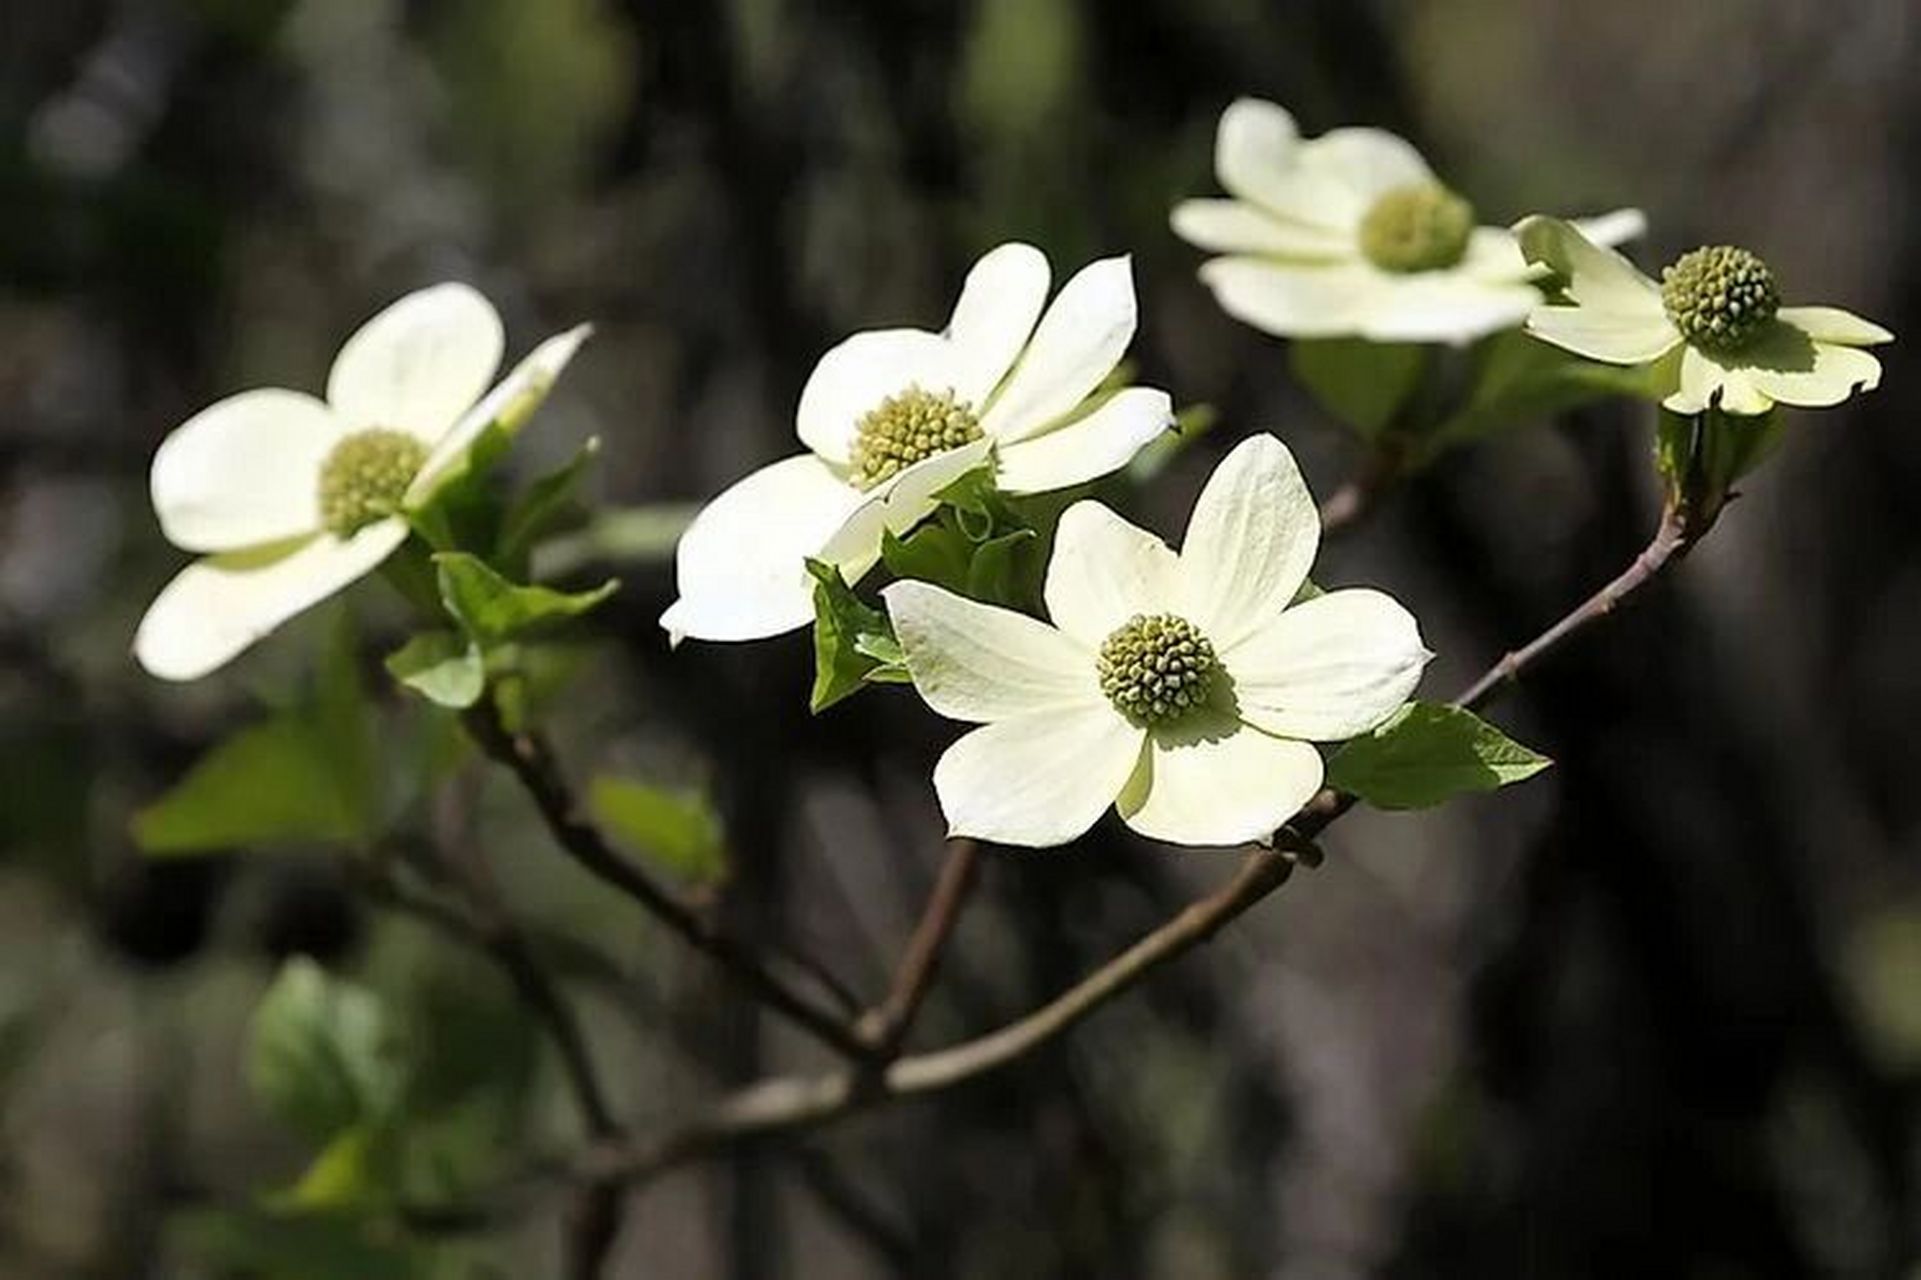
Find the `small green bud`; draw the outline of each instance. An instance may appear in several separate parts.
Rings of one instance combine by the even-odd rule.
[[[1474,209],[1466,200],[1436,182],[1397,187],[1380,196],[1364,217],[1360,229],[1361,252],[1376,266],[1389,272],[1410,273],[1442,269],[1455,265],[1465,255],[1475,223]]]
[[[872,489],[914,463],[978,440],[982,434],[977,417],[970,406],[958,400],[952,391],[931,392],[915,386],[883,401],[858,421],[850,458],[853,484],[864,490]]]
[[[1773,273],[1757,255],[1738,247],[1721,245],[1698,248],[1680,257],[1662,271],[1661,295],[1668,317],[1691,345],[1713,354],[1733,353],[1745,347],[1773,320],[1780,305],[1780,295]]]
[[[1221,666],[1209,640],[1188,621],[1172,614],[1136,615],[1110,634],[1101,645],[1096,663],[1101,691],[1124,717],[1143,727],[1165,726],[1178,721],[1207,703]]]
[[[412,435],[392,429],[376,428],[351,433],[340,440],[322,463],[319,475],[319,503],[323,527],[343,540],[372,523],[399,513],[405,494],[427,457],[427,447]]]

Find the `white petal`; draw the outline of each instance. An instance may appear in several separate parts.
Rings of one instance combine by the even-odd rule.
[[[1161,613],[1178,608],[1179,560],[1160,538],[1125,521],[1098,502],[1082,501],[1069,508],[1059,520],[1044,590],[1047,610],[1055,625],[1093,651],[1132,615]]]
[[[348,430],[381,427],[406,431],[433,446],[485,392],[499,367],[505,337],[497,312],[481,294],[465,284],[447,283],[412,293],[383,310],[347,339],[336,358],[328,379],[327,399]]]
[[[1356,248],[1351,234],[1272,215],[1253,203],[1230,199],[1188,199],[1175,206],[1169,222],[1175,233],[1199,248],[1215,252],[1328,260],[1352,257]]]
[[[1301,147],[1301,162],[1307,168],[1334,177],[1365,206],[1369,206],[1382,195],[1397,188],[1434,183],[1433,172],[1412,145],[1394,134],[1377,128],[1350,127],[1331,130]]]
[[[1437,271],[1402,275],[1384,273],[1371,304],[1356,328],[1359,336],[1378,342],[1443,342],[1462,346],[1490,334],[1519,326],[1540,302],[1540,293],[1527,283],[1505,284],[1478,279],[1457,271]]]
[[[1022,847],[1050,847],[1067,843],[1084,833],[1108,808],[1134,770],[1141,753],[1144,734],[1103,704],[1066,712],[1043,713],[995,723],[973,730],[950,747],[935,766],[934,782],[951,834]]]
[[[1317,551],[1320,532],[1318,512],[1292,455],[1274,435],[1258,434],[1242,442],[1216,468],[1196,502],[1179,555],[1182,605],[1178,612],[1203,631],[1219,651],[1234,647],[1240,640],[1279,617],[1307,577]]]
[[[1766,413],[1772,404],[1771,399],[1757,388],[1746,369],[1722,362],[1690,345],[1683,348],[1679,368],[1677,389],[1663,401],[1664,406],[1678,414],[1698,414],[1711,407],[1718,407],[1728,413],[1750,416]]]
[[[858,332],[828,351],[817,364],[802,391],[796,415],[799,439],[818,456],[840,465],[847,464],[858,421],[887,398],[915,386],[933,392],[954,389],[954,351],[942,336],[914,328]]]
[[[1515,231],[1532,260],[1544,262],[1565,280],[1565,292],[1577,305],[1639,318],[1665,315],[1658,286],[1618,252],[1592,242],[1564,220],[1534,216],[1516,223]]]
[[[1645,214],[1639,208],[1624,208],[1589,217],[1572,219],[1571,224],[1587,239],[1597,245],[1611,247],[1642,237],[1647,233],[1648,225]]]
[[[813,617],[812,580],[804,565],[866,499],[811,453],[778,461],[743,478],[706,505],[681,537],[676,554],[679,597],[660,620],[675,641],[684,636],[721,641],[759,639],[806,625]]]
[[[985,438],[922,460],[903,470],[884,486],[869,493],[822,545],[817,557],[839,565],[848,581],[858,581],[880,557],[884,530],[901,536],[931,514],[941,505],[937,495],[967,473],[989,464],[993,443]]]
[[[1130,260],[1123,256],[1093,262],[1070,279],[1042,317],[1031,340],[1008,379],[983,416],[981,426],[987,434],[1006,442],[1036,434],[1075,408],[1105,379],[1122,357],[1135,331],[1137,314]]]
[[[1119,391],[1094,410],[1041,435],[1005,445],[999,451],[998,483],[1005,492],[1024,494],[1063,489],[1105,476],[1127,465],[1141,448],[1174,427],[1175,421],[1168,393],[1134,386]]]
[[[1782,307],[1777,314],[1778,319],[1803,331],[1816,341],[1851,346],[1876,345],[1893,341],[1894,334],[1881,326],[1839,308],[1823,306]]]
[[[1530,311],[1525,325],[1529,333],[1575,354],[1598,361],[1621,365],[1638,365],[1658,359],[1682,340],[1680,334],[1664,314],[1613,311],[1582,306],[1542,305]]]
[[[455,467],[482,432],[498,418],[510,419],[515,427],[537,409],[593,328],[585,323],[544,341],[518,363],[500,383],[460,419],[433,449],[409,489],[409,503],[423,499],[443,476]]]
[[[1229,106],[1221,118],[1216,139],[1215,162],[1217,177],[1226,191],[1302,226],[1337,233],[1349,233],[1364,213],[1367,205],[1345,187],[1337,175],[1309,168],[1302,163],[1302,145],[1297,127],[1291,115],[1274,103],[1244,97]]]
[[[1535,275],[1545,274],[1545,269],[1533,266],[1527,262],[1513,233],[1503,228],[1482,226],[1471,231],[1466,251],[1454,270],[1479,279],[1505,283],[1522,282]]]
[[[1267,840],[1319,790],[1324,773],[1320,754],[1309,744],[1272,737],[1231,721],[1215,728],[1214,736],[1151,734],[1148,748],[1116,804],[1124,821],[1140,834],[1171,843],[1200,846],[1227,846]]]
[[[954,389],[956,395],[977,408],[983,406],[1014,364],[1033,331],[1047,299],[1051,276],[1048,260],[1040,250],[1022,243],[1007,243],[985,254],[970,271],[945,333],[952,346]]]
[[[167,680],[192,680],[210,673],[289,619],[373,570],[407,538],[407,526],[398,519],[379,520],[344,541],[322,533],[305,541],[203,559],[185,568],[160,592],[141,621],[134,644],[135,657],[149,673]]]
[[[1283,337],[1329,337],[1353,335],[1378,301],[1382,273],[1357,261],[1326,266],[1243,257],[1222,257],[1203,264],[1198,276],[1213,292],[1219,305],[1231,316],[1264,332]]]
[[[319,528],[318,478],[321,465],[342,434],[328,407],[313,397],[287,390],[259,389],[233,395],[195,414],[166,438],[153,457],[149,491],[164,534],[173,544],[189,551],[223,551],[258,545],[314,532]]]
[[[1424,648],[1415,618],[1393,598],[1372,589],[1342,589],[1302,602],[1221,656],[1232,678],[1241,718],[1273,734],[1315,741],[1342,741],[1372,729],[1401,706],[1412,693],[1431,654]]]
[[[888,586],[882,593],[917,691],[934,711],[949,718],[982,724],[1042,712],[1106,704],[1099,689],[1094,654],[1062,632],[1035,619],[1010,610],[982,604],[921,581],[899,581]]]

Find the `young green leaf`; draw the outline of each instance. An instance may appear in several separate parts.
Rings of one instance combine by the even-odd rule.
[[[598,437],[588,439],[568,463],[533,482],[524,494],[511,504],[503,517],[498,549],[499,562],[524,573],[534,544],[579,514],[577,495],[581,480],[601,449]]]
[[[1424,442],[1427,456],[1523,423],[1568,411],[1612,395],[1642,396],[1652,384],[1649,370],[1590,362],[1517,330],[1497,335],[1478,344],[1472,380],[1460,405]]]
[[[965,582],[974,550],[973,544],[955,528],[942,521],[930,521],[911,531],[905,538],[896,536],[891,530],[882,530],[882,563],[896,578],[924,581],[959,591]]]
[[[1297,340],[1290,347],[1291,367],[1296,377],[1331,415],[1365,437],[1375,436],[1390,424],[1416,388],[1427,365],[1427,349],[1418,344],[1378,343],[1356,338]]]
[[[693,791],[676,791],[615,777],[595,778],[590,788],[590,806],[600,823],[678,876],[691,881],[710,882],[720,879],[727,870],[720,818],[704,795]]]
[[[329,974],[309,958],[296,957],[285,964],[255,1011],[250,1030],[247,1071],[250,1087],[278,1118],[313,1141],[324,1144],[357,1125],[382,1122],[389,1117],[405,1083],[405,1065],[397,1037],[378,998],[367,989]]]
[[[811,559],[806,561],[808,571],[815,579],[815,680],[811,695],[811,709],[817,713],[858,691],[873,679],[891,679],[873,675],[883,664],[871,654],[882,641],[893,643],[892,628],[885,614],[860,600],[833,565]]]
[[[611,580],[590,591],[569,593],[542,586],[514,584],[471,553],[447,552],[435,555],[443,604],[471,638],[485,646],[507,639],[539,626],[580,616],[606,600],[618,589],[618,580]]]
[[[284,712],[263,723],[242,730],[204,755],[181,781],[156,802],[136,813],[131,827],[134,841],[152,855],[196,854],[245,846],[355,840],[365,836],[372,826],[372,805],[353,774],[336,756],[327,734],[306,713]]]
[[[476,703],[484,690],[486,674],[483,656],[471,640],[447,631],[419,633],[385,659],[386,669],[400,682],[438,705],[454,709],[463,709]]]
[[[1430,808],[1462,792],[1492,790],[1524,780],[1551,766],[1551,760],[1515,742],[1471,712],[1445,704],[1420,702],[1409,704],[1375,731],[1346,743],[1327,762],[1327,783],[1382,809]]]

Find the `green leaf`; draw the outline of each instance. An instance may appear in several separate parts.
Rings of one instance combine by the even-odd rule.
[[[438,569],[441,598],[448,611],[474,640],[484,645],[500,642],[536,627],[583,615],[609,598],[620,585],[613,579],[590,591],[568,593],[543,586],[514,584],[472,554],[446,551],[433,557]]]
[[[475,704],[484,691],[486,675],[484,659],[478,647],[469,640],[452,632],[436,631],[418,634],[384,660],[386,669],[400,682],[440,706],[461,710]]]
[[[1355,338],[1297,340],[1290,345],[1290,362],[1295,376],[1330,414],[1365,437],[1377,435],[1392,422],[1419,383],[1427,363],[1427,349],[1417,344],[1372,342]]]
[[[569,462],[535,481],[508,509],[503,518],[497,559],[517,570],[524,570],[535,543],[581,513],[576,498],[582,478],[599,453],[600,442],[597,436],[588,439]]]
[[[288,960],[256,1009],[250,1031],[247,1072],[251,1088],[278,1118],[316,1143],[325,1143],[356,1127],[388,1120],[405,1084],[405,1066],[398,1039],[378,998],[366,988],[333,976],[305,956]]]
[[[967,571],[965,594],[979,601],[1016,608],[1031,595],[1038,595],[1038,586],[1044,567],[1038,563],[1039,537],[1032,529],[1018,529],[989,540],[976,547]]]
[[[213,1265],[213,1274],[257,1276],[267,1280],[427,1280],[433,1265],[426,1249],[405,1244],[387,1223],[358,1214],[339,1211],[280,1213],[246,1210],[200,1211],[180,1213],[168,1224],[177,1248]]]
[[[397,1173],[391,1130],[364,1124],[345,1129],[330,1140],[303,1173],[296,1185],[269,1198],[272,1208],[305,1211],[345,1209],[377,1203],[387,1199]]]
[[[1424,447],[1429,457],[1445,448],[1485,437],[1506,428],[1558,414],[1613,395],[1646,396],[1653,383],[1652,369],[1609,365],[1585,360],[1516,329],[1494,336],[1478,345],[1473,378],[1459,408],[1429,436]]]
[[[860,690],[882,664],[870,654],[882,640],[893,643],[892,627],[885,614],[861,601],[843,579],[838,567],[808,558],[805,565],[815,579],[815,680],[809,704],[816,714]]]
[[[957,529],[945,523],[936,521],[926,523],[913,530],[904,538],[898,537],[889,530],[883,530],[881,553],[883,564],[896,578],[929,582],[959,591],[965,582],[974,552],[974,544]]]
[[[896,638],[891,634],[860,634],[855,641],[855,650],[879,664],[862,677],[869,683],[911,683],[911,676],[906,667],[904,651]]]
[[[1328,762],[1327,781],[1331,786],[1353,794],[1381,809],[1429,808],[1461,792],[1491,790],[1522,781],[1549,767],[1552,761],[1515,742],[1471,712],[1445,704],[1418,702],[1409,704],[1374,732],[1346,743]]]
[[[245,846],[362,839],[370,830],[372,815],[355,779],[342,771],[327,734],[303,713],[284,713],[264,723],[243,730],[208,752],[171,791],[134,816],[132,837],[146,853],[158,855],[194,854]]]
[[[676,791],[625,779],[603,776],[594,780],[590,789],[590,807],[603,825],[677,875],[695,881],[719,880],[727,870],[721,821],[706,797],[697,791]]]

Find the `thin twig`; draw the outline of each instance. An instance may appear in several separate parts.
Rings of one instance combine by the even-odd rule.
[[[978,874],[981,847],[973,839],[961,838],[951,840],[930,899],[910,938],[887,996],[859,1020],[855,1031],[879,1059],[893,1058],[911,1027],[912,1022],[937,973],[944,948],[950,938]]]
[[[559,846],[588,872],[632,898],[693,947],[703,952],[760,1002],[777,1011],[848,1057],[865,1058],[869,1051],[848,1024],[765,965],[754,953],[727,935],[622,854],[582,814],[544,739],[531,732],[509,732],[491,699],[484,699],[464,713],[463,722],[483,753],[509,769],[532,798]]]

